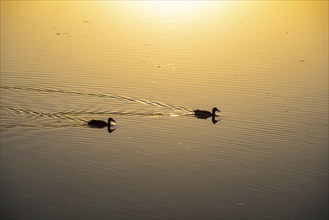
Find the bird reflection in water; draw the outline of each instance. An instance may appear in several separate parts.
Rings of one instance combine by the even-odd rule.
[[[214,116],[212,116],[212,123],[215,124],[219,121],[220,121],[220,119],[216,119],[216,117]]]

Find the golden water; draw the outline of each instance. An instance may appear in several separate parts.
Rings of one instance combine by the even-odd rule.
[[[328,213],[328,1],[165,1],[25,1],[1,1],[1,118],[0,122],[1,140],[1,218],[8,219],[319,219],[327,219]],[[112,116],[117,122],[110,134],[106,129],[89,128],[85,124],[92,119],[106,120]],[[215,106],[222,110],[214,125],[210,119],[193,118],[193,109],[211,110]]]

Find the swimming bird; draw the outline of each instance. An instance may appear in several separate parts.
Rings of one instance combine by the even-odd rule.
[[[212,112],[207,111],[203,110],[194,110],[194,113],[197,118],[200,118],[205,119],[211,117],[215,117],[216,115],[216,111],[221,112],[220,110],[215,107],[212,110]]]
[[[88,125],[91,127],[99,128],[103,128],[107,126],[110,127],[112,125],[111,122],[117,122],[112,118],[108,118],[108,123],[104,122],[106,121],[98,120],[92,120],[88,122]]]

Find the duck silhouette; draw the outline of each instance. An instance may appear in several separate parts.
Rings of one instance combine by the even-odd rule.
[[[212,110],[212,112],[207,111],[203,110],[194,110],[194,113],[197,118],[206,119],[210,117],[213,117],[213,119],[216,115],[217,110],[218,112],[222,112],[220,110],[215,107]]]
[[[108,118],[108,122],[107,122],[100,120],[92,120],[88,122],[88,126],[95,128],[101,128],[108,127],[110,131],[111,130],[114,130],[109,128],[112,126],[111,122],[116,122],[113,118],[109,117],[111,118]]]

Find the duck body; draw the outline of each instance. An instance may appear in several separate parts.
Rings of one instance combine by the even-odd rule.
[[[212,110],[212,112],[207,111],[203,110],[194,110],[194,113],[197,118],[199,118],[206,119],[210,117],[215,117],[216,115],[217,110],[218,112],[222,112],[220,110],[215,107]]]
[[[102,128],[108,126],[108,123],[104,122],[106,121],[98,120],[92,120],[88,122],[88,125],[92,127],[97,127]]]
[[[99,128],[103,128],[108,126],[109,128],[111,125],[112,120],[113,122],[117,122],[112,118],[109,118],[108,121],[109,122],[107,122],[100,120],[92,120],[88,122],[88,125],[91,127]]]

